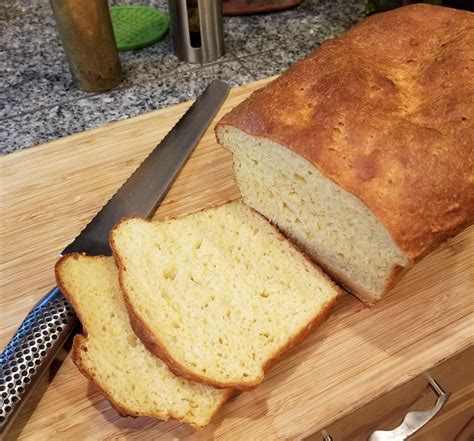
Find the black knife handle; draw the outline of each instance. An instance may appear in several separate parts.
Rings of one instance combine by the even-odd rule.
[[[78,321],[77,317],[68,302],[56,286],[31,310],[3,352],[0,359],[0,434],[4,434],[11,425],[15,416],[36,383],[46,371],[55,356],[73,330]]]

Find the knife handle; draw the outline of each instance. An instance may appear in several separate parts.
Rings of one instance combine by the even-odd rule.
[[[78,321],[77,317],[68,302],[56,286],[34,306],[7,345],[0,358],[0,434],[5,434],[22,405],[38,381],[45,372],[73,330]]]

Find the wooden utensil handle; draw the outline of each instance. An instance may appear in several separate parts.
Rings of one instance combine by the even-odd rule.
[[[0,358],[0,393],[1,397],[0,418],[0,434],[5,434],[22,405],[50,364],[78,322],[76,315],[68,302],[56,286],[47,295],[43,297],[29,313],[7,345]]]

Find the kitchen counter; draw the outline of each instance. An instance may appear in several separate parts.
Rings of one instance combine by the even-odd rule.
[[[225,56],[215,62],[202,66],[182,62],[174,55],[170,36],[149,48],[120,54],[125,79],[118,88],[104,93],[86,93],[74,87],[58,35],[49,2],[41,0],[5,0],[0,8],[0,43],[2,47],[0,54],[0,152],[4,154],[28,148],[55,139],[195,98],[212,79],[219,78],[235,86],[277,74],[308,53],[325,40],[341,33],[364,16],[365,1],[349,2],[306,0],[299,8],[265,15],[226,18],[224,24]],[[134,2],[157,7],[167,12],[167,0],[142,0]],[[111,6],[128,2],[113,0]]]

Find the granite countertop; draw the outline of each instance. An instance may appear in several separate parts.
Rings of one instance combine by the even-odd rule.
[[[42,0],[4,0],[0,9],[0,82],[0,153],[4,154],[25,149],[61,137],[192,99],[199,95],[212,79],[218,78],[236,86],[277,74],[308,53],[325,40],[341,33],[363,17],[366,1],[305,0],[299,8],[271,14],[225,18],[224,24],[225,56],[215,62],[203,66],[182,62],[174,55],[170,36],[149,48],[120,54],[125,79],[117,89],[97,94],[83,92],[74,86],[56,29],[49,2]],[[139,3],[157,7],[167,12],[167,0],[136,0],[131,2],[112,0],[109,4]]]

